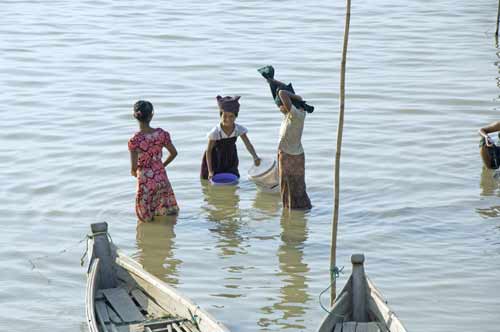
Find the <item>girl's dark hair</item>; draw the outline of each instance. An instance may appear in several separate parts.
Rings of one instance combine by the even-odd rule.
[[[153,106],[149,101],[139,100],[134,104],[133,111],[134,118],[138,120],[138,121],[145,122],[149,120],[153,112]]]

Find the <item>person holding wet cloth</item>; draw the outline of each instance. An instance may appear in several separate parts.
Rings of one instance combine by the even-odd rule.
[[[480,146],[480,154],[484,164],[486,168],[493,169],[498,169],[500,166],[500,147],[494,144],[492,138],[487,134],[500,131],[500,120],[489,125],[479,129],[479,134],[481,138],[479,146]],[[500,139],[500,133],[499,136]]]
[[[301,141],[306,113],[312,113],[314,107],[307,105],[300,95],[295,94],[292,87],[274,79],[274,70],[272,66],[266,66],[258,70],[270,85],[271,91],[276,104],[284,116],[280,130],[278,152],[278,169],[280,180],[280,189],[283,207],[291,209],[310,209],[312,206],[306,191],[305,176],[305,156]]]
[[[229,96],[224,97],[216,96],[220,118],[220,123],[208,133],[208,143],[207,148],[203,155],[200,175],[202,179],[211,179],[215,174],[224,173],[231,173],[239,177],[240,175],[238,169],[239,162],[236,144],[237,138],[241,137],[247,149],[252,156],[255,166],[260,165],[260,159],[257,154],[247,135],[248,129],[241,125],[235,123],[240,107],[239,101],[240,96],[233,97]]]

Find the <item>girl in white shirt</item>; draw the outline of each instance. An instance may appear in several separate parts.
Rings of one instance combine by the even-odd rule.
[[[201,179],[209,179],[219,173],[232,173],[239,177],[238,166],[239,162],[236,145],[237,138],[241,137],[247,149],[252,156],[256,166],[260,165],[260,159],[257,154],[247,135],[248,130],[245,127],[235,123],[239,110],[240,105],[238,101],[241,96],[229,97],[231,96],[222,97],[217,95],[220,117],[220,123],[208,133],[208,145],[202,159],[201,174]]]

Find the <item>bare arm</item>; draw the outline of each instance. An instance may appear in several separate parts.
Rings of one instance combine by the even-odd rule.
[[[491,146],[493,144],[492,143],[488,135],[490,133],[500,131],[500,121],[498,121],[493,123],[492,123],[489,125],[479,129],[479,135],[485,138],[486,144],[487,146]]]
[[[500,121],[498,121],[491,124],[480,129],[479,132],[480,135],[486,138],[487,135],[492,132],[500,131]]]
[[[131,175],[135,177],[137,177],[137,167],[138,155],[136,151],[130,151],[131,169]]]
[[[208,172],[209,173],[208,177],[209,179],[213,177],[212,160],[212,151],[215,145],[215,141],[209,139],[206,151],[206,157]]]
[[[254,161],[255,166],[259,166],[260,164],[260,159],[256,153],[256,152],[247,135],[246,134],[242,134],[241,137],[247,149],[252,156]]]
[[[163,164],[164,168],[165,167],[173,161],[176,157],[178,153],[174,145],[171,142],[165,145],[165,147],[169,153],[169,155]]]
[[[290,112],[292,104],[292,99],[301,101],[302,99],[302,97],[285,90],[280,90],[278,94],[281,100],[286,111],[286,112]]]

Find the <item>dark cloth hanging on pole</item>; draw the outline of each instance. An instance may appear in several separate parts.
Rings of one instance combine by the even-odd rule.
[[[285,90],[295,94],[295,92],[291,83],[287,84],[283,84],[283,83],[272,80],[269,83],[273,99],[275,101],[276,105],[281,106],[282,104],[281,100],[278,95],[279,90]],[[273,79],[275,74],[273,66],[268,65],[258,69],[258,71],[266,80]],[[311,113],[314,111],[314,107],[306,103],[306,101],[292,100],[292,104],[297,108],[303,108],[306,112]]]

